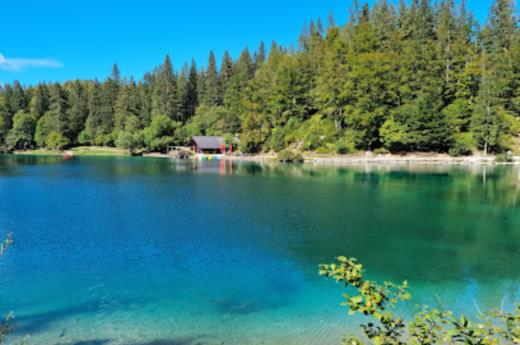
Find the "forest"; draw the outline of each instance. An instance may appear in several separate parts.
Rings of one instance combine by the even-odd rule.
[[[320,18],[304,26],[297,47],[283,47],[274,42],[267,47],[262,43],[252,52],[246,47],[236,60],[227,51],[219,61],[211,51],[205,68],[199,68],[195,61],[178,68],[173,67],[170,56],[139,80],[121,76],[117,64],[105,80],[75,80],[26,86],[16,81],[0,86],[0,146],[6,151],[40,148],[59,149],[81,145],[121,147],[132,152],[165,151],[169,145],[184,145],[192,135],[222,135],[229,141],[236,140],[242,153],[278,152],[286,148],[326,154],[344,154],[371,150],[377,153],[440,152],[458,156],[474,152],[497,153],[520,148],[520,34],[514,0],[496,0],[490,10],[485,24],[480,24],[462,1],[444,0],[434,3],[428,0],[401,1],[397,4],[379,0],[373,5],[354,3],[345,24],[339,26],[331,14],[324,24]]]

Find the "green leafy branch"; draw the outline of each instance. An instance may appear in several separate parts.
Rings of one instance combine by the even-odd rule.
[[[411,299],[406,281],[399,285],[388,282],[381,284],[365,279],[363,266],[355,258],[337,257],[337,263],[320,265],[319,275],[330,278],[343,285],[350,292],[344,294],[345,301],[342,306],[348,307],[350,316],[361,315],[368,317],[370,321],[360,326],[368,340],[368,344],[381,345],[431,345],[435,344],[496,345],[500,344],[513,345],[520,344],[520,305],[512,314],[501,310],[478,315],[479,322],[475,322],[463,315],[458,317],[451,311],[447,310],[435,309],[425,306],[408,321],[394,313],[397,304]],[[366,343],[355,337],[349,337],[344,340],[344,345],[361,345]]]

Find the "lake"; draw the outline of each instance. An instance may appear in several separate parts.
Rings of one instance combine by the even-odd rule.
[[[0,315],[14,310],[16,330],[7,343],[16,344],[26,337],[33,344],[89,345],[304,344],[329,345],[340,344],[343,335],[356,327],[342,307],[342,287],[318,276],[318,265],[341,255],[357,257],[366,267],[371,280],[409,281],[414,300],[398,309],[404,315],[411,313],[417,303],[446,304],[458,311],[473,314],[478,310],[510,305],[520,299],[520,170],[514,167],[364,166],[347,168],[220,162],[195,163],[143,158],[81,158],[65,162],[60,157],[0,156],[0,237],[12,230],[15,242],[0,262]]]

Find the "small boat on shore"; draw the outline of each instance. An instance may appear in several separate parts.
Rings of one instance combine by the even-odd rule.
[[[71,151],[65,151],[63,155],[63,159],[66,160],[70,160],[74,158],[74,153]]]

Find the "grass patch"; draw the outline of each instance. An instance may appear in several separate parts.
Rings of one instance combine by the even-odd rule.
[[[117,148],[107,147],[91,146],[93,147],[83,146],[75,147],[68,150],[58,150],[38,149],[22,151],[16,151],[15,154],[20,155],[32,155],[53,156],[57,155],[61,156],[67,151],[73,152],[74,156],[130,156],[127,150]]]
[[[14,154],[19,155],[35,155],[48,156],[50,155],[55,156],[59,156],[63,155],[63,151],[56,150],[38,149],[33,149],[35,150],[15,151]]]
[[[77,156],[130,156],[127,150],[116,148],[109,147],[87,146],[82,146],[80,147],[76,147],[69,150],[73,152]]]

